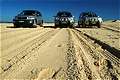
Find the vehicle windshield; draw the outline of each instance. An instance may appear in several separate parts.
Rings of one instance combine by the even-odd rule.
[[[97,17],[97,15],[96,14],[92,12],[87,12],[89,13],[84,13],[80,16],[91,17]]]
[[[35,15],[35,11],[22,11],[24,12],[20,13],[20,15]]]
[[[60,12],[56,15],[59,17],[72,17],[71,13],[67,12]]]

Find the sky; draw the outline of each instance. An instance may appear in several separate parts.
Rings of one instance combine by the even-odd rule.
[[[23,10],[30,9],[31,11],[31,9],[40,11],[42,14],[44,21],[53,21],[54,19],[53,15],[54,16],[56,15],[58,11],[67,11],[71,12],[74,17],[75,15],[75,19],[78,20],[78,18],[81,12],[89,11],[93,11],[94,12],[105,20],[108,19],[120,19],[120,3],[119,5],[120,1],[118,0],[0,0],[0,21],[12,21],[14,17],[15,16],[21,12]]]

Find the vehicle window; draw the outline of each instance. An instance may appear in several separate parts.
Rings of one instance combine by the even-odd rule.
[[[57,15],[57,16],[62,17],[72,17],[71,13],[67,12],[59,12]]]
[[[90,12],[86,13],[81,14],[81,17],[96,17],[98,16],[94,13]]]
[[[37,12],[37,14],[38,16],[42,16],[40,12]]]
[[[35,11],[24,11],[20,14],[23,15],[35,15]]]

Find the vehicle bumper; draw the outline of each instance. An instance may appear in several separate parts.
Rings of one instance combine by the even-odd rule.
[[[69,21],[57,21],[59,22],[55,21],[55,24],[58,25],[71,25],[74,24]]]
[[[95,25],[97,24],[97,21],[94,22],[90,21],[86,21],[85,24],[88,25],[92,25],[90,26]]]
[[[15,25],[22,26],[32,26],[34,24],[34,20],[13,20],[13,24]]]

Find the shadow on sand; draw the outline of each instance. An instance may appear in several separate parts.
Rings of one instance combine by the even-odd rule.
[[[103,49],[105,49],[115,56],[120,59],[120,50],[116,49],[117,48],[112,47],[109,45],[103,42],[92,37],[84,33],[84,35],[91,39],[91,40],[96,41],[93,43],[96,43],[102,46]],[[82,32],[76,29],[74,30],[77,30],[78,32]]]

